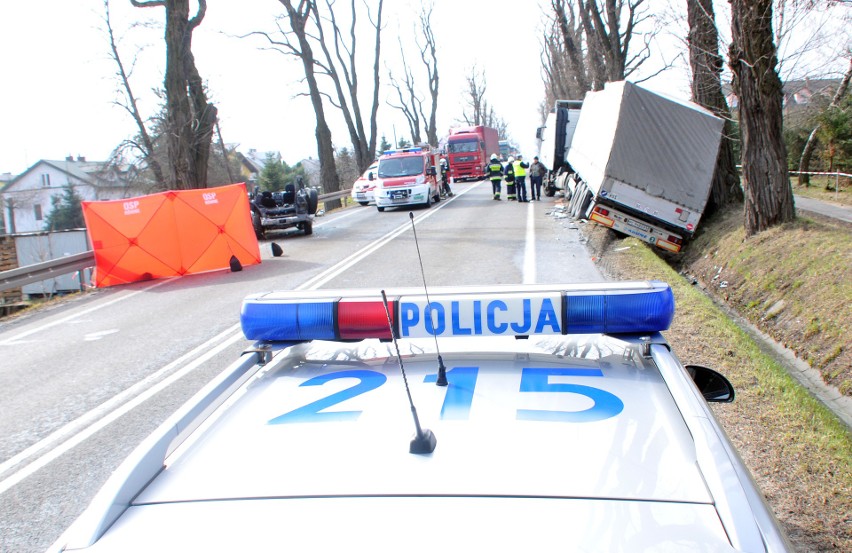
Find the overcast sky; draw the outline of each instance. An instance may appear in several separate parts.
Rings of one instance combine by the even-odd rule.
[[[40,159],[64,159],[68,154],[103,161],[117,144],[137,132],[128,114],[112,103],[118,98],[114,67],[103,28],[103,0],[0,1],[0,43],[3,83],[0,92],[0,173],[18,174]],[[240,150],[279,151],[290,165],[308,156],[316,157],[315,118],[308,99],[297,95],[303,92],[301,65],[278,53],[260,50],[263,41],[234,38],[249,31],[274,29],[274,17],[283,10],[278,0],[208,0],[207,16],[193,36],[193,50],[199,70],[209,87],[211,100],[218,106],[224,142],[239,144]],[[439,130],[442,135],[460,118],[466,77],[474,64],[484,72],[487,84],[486,97],[509,126],[509,134],[527,156],[535,153],[535,128],[540,125],[538,108],[543,96],[540,56],[542,13],[537,0],[436,0],[432,24],[439,50]],[[162,87],[165,58],[162,34],[163,8],[134,9],[128,0],[111,0],[113,28],[121,38],[119,48],[126,64],[138,55],[132,83],[146,116],[156,111],[158,101],[150,90]],[[413,0],[386,0],[382,51],[391,67],[399,63],[398,33],[410,44],[420,3]],[[385,104],[390,97],[386,67],[382,68],[378,136],[411,138],[403,118]],[[684,98],[688,95],[688,78],[682,59],[677,68],[646,84],[649,88]],[[683,47],[664,33],[665,47],[647,66],[650,72],[663,58],[673,59]],[[341,119],[329,108],[335,146],[351,147]],[[359,53],[368,65],[372,63],[372,34],[359,34]],[[158,28],[130,28],[131,22],[156,21]],[[416,77],[421,77],[414,54],[407,55]],[[369,92],[369,74],[361,73],[362,91]],[[652,4],[662,6],[670,0],[652,0]],[[339,8],[349,4],[343,0],[337,1]],[[367,102],[361,106],[369,114]]]

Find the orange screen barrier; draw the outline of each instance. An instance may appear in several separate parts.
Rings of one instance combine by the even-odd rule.
[[[244,183],[213,188],[171,191],[121,200],[81,202],[90,241],[94,249],[96,264],[94,281],[97,288],[149,279],[182,275],[229,268],[231,257],[235,256],[243,266],[261,263],[259,247],[251,221],[249,202]]]

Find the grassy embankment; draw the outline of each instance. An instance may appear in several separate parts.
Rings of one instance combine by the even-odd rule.
[[[738,393],[734,404],[715,404],[713,410],[740,453],[798,551],[852,550],[852,432],[786,372],[785,368],[764,353],[690,278],[685,278],[641,242],[630,238],[612,242],[602,254],[601,267],[617,279],[660,279],[672,285],[677,305],[673,327],[664,333],[682,362],[702,364],[718,369],[732,381]],[[782,338],[848,396],[852,391],[852,369],[848,360],[852,328],[852,232],[847,225],[838,231],[837,224],[803,216],[798,221],[745,240],[740,212],[703,222],[701,233],[679,261],[680,271],[693,276],[710,291],[769,333],[782,327]],[[605,230],[589,228],[592,243],[610,240],[594,237]]]

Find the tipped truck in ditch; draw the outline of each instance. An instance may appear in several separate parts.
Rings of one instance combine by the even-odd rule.
[[[569,210],[574,217],[591,220],[623,234],[630,235],[668,251],[679,252],[696,230],[709,198],[724,121],[696,104],[665,97],[626,81],[606,83],[604,90],[586,93],[566,160],[574,172],[566,182],[566,196],[570,197]]]

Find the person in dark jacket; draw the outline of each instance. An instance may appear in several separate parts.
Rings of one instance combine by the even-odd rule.
[[[541,201],[541,187],[543,178],[547,171],[547,168],[540,162],[537,156],[533,158],[533,162],[530,166],[529,170],[530,182],[530,193],[532,201]]]
[[[440,167],[441,189],[441,193],[442,197],[450,197],[454,196],[454,195],[450,188],[449,179],[449,165],[445,157],[441,154],[439,162]]]
[[[514,177],[514,158],[510,156],[505,167],[504,172],[504,177],[507,184],[507,201],[512,201],[516,200]]]
[[[503,174],[503,167],[496,154],[492,154],[489,163],[486,167],[486,173],[492,184],[493,198],[495,200],[500,200]]]

